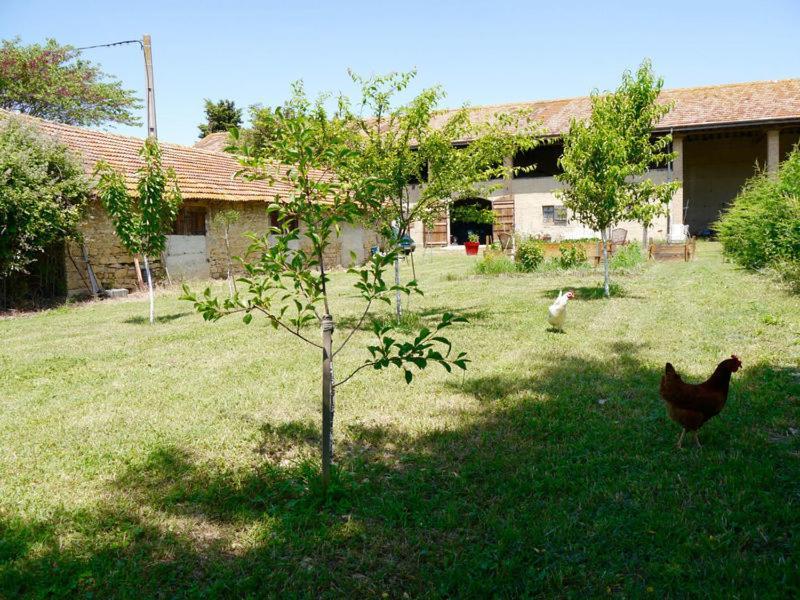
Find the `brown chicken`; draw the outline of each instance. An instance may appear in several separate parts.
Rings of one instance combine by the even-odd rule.
[[[660,384],[660,395],[666,401],[668,416],[683,427],[677,445],[680,449],[686,431],[693,431],[697,445],[701,446],[698,436],[698,430],[711,418],[720,413],[726,403],[732,374],[740,369],[742,364],[737,356],[733,355],[728,359],[722,361],[708,380],[700,384],[690,384],[683,382],[671,363],[666,363],[665,371]]]

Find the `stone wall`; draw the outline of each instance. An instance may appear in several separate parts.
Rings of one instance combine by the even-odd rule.
[[[93,200],[89,206],[86,217],[81,225],[80,229],[95,276],[102,287],[135,289],[138,285],[133,258],[119,241],[111,221],[106,212],[97,200]],[[70,242],[67,246],[66,266],[68,294],[72,295],[88,291],[88,275],[80,243]],[[160,257],[154,257],[151,262],[154,277],[158,280],[162,275]]]
[[[269,229],[269,218],[264,204],[249,203],[212,202],[208,205],[207,224],[207,241],[211,276],[215,278],[225,278],[227,271],[227,257],[223,229],[215,226],[213,219],[218,212],[233,208],[239,212],[239,220],[229,227],[229,243],[231,256],[244,257],[251,242],[247,234],[263,235]],[[363,262],[369,255],[370,248],[378,244],[378,235],[359,226],[343,225],[341,236],[330,245],[323,258],[326,268],[346,267],[353,263],[350,254],[351,249],[356,253],[356,262]],[[297,245],[305,250],[311,250],[307,239],[301,237]],[[234,260],[233,265],[235,272],[239,273],[243,270],[240,263]]]
[[[213,201],[205,203],[187,202],[185,207],[202,206],[207,207],[206,222],[206,237],[210,275],[214,278],[225,278],[227,271],[227,259],[223,230],[214,223],[214,216],[222,210],[235,209],[239,214],[239,220],[229,227],[229,241],[231,256],[245,257],[252,241],[246,236],[249,232],[260,236],[267,232],[269,221],[265,203],[254,203]],[[95,275],[103,288],[126,288],[132,290],[138,286],[133,259],[119,242],[108,215],[98,202],[92,202],[81,229]],[[379,244],[378,235],[361,227],[345,225],[339,238],[331,244],[324,257],[325,267],[332,269],[352,264],[351,251],[356,253],[356,262],[362,262],[369,256],[370,248]],[[72,242],[68,247],[69,253],[66,258],[68,290],[70,294],[84,293],[89,289],[87,272],[80,245]],[[152,262],[154,277],[159,281],[163,276],[159,258],[154,258]],[[236,273],[243,273],[242,265],[234,259],[233,266]],[[302,237],[297,244],[308,250],[308,240]]]

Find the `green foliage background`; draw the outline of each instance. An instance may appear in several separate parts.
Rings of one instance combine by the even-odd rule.
[[[48,39],[45,44],[22,45],[20,38],[3,41],[0,47],[0,108],[16,111],[46,119],[73,125],[92,126],[111,122],[129,125],[141,125],[140,119],[134,113],[141,108],[141,103],[132,90],[123,89],[121,82],[103,72],[98,65],[81,58],[80,51],[69,45],[62,45],[53,39]]]
[[[796,148],[781,165],[777,175],[764,172],[751,179],[715,225],[719,238],[723,245],[725,254],[744,267],[752,269],[758,269],[770,266],[784,266],[788,268],[800,262],[800,149]]]
[[[0,277],[5,277],[15,272],[24,273],[36,254],[42,252],[46,246],[59,240],[78,236],[78,226],[88,197],[89,185],[81,166],[65,147],[41,135],[32,127],[16,116],[0,120]]]

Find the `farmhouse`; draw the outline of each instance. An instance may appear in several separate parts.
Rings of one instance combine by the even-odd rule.
[[[735,197],[745,181],[759,169],[775,170],[800,138],[800,79],[792,79],[666,90],[662,92],[661,101],[674,103],[674,107],[657,126],[656,135],[671,133],[677,157],[671,165],[650,171],[648,176],[657,181],[677,180],[683,183],[669,207],[669,214],[655,222],[650,237],[683,236],[686,226],[690,235],[709,234],[722,209]],[[412,235],[416,241],[427,246],[462,244],[471,230],[484,240],[503,231],[532,235],[548,235],[555,240],[595,236],[595,232],[585,229],[565,210],[555,192],[560,186],[554,176],[560,172],[558,161],[563,149],[561,138],[567,132],[571,119],[586,119],[590,113],[590,97],[579,98],[478,107],[471,110],[473,120],[488,120],[498,112],[520,109],[529,109],[544,128],[544,143],[532,151],[505,159],[516,166],[536,165],[535,170],[504,181],[494,181],[500,188],[479,198],[459,199],[456,203],[472,203],[495,211],[498,222],[494,225],[454,222],[446,215],[427,231],[419,223]],[[635,223],[622,223],[630,239],[642,236],[642,227]],[[443,123],[449,112],[444,112],[439,117]]]
[[[285,181],[248,181],[234,176],[241,166],[234,155],[161,142],[163,165],[175,170],[184,201],[171,235],[167,236],[166,265],[173,279],[225,277],[227,261],[223,231],[214,224],[214,216],[221,210],[236,209],[240,219],[230,227],[229,240],[232,256],[244,256],[250,242],[246,233],[264,233],[269,225],[269,216],[264,208],[278,195],[285,196],[291,190]],[[70,243],[62,250],[67,293],[74,294],[85,292],[90,288],[87,265],[91,265],[98,281],[105,288],[136,288],[137,279],[133,258],[119,242],[109,218],[97,199],[93,199],[81,229],[84,244]],[[103,160],[125,175],[131,193],[135,194],[136,171],[144,164],[138,153],[144,143],[141,139],[24,117],[40,131],[70,148],[83,163],[87,176],[93,177],[96,164]],[[378,238],[359,227],[345,227],[326,260],[328,266],[349,265],[352,251],[362,261]],[[163,272],[159,257],[153,257],[156,273]]]

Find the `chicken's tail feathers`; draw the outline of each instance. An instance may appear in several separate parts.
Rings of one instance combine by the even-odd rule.
[[[665,374],[670,375],[677,375],[677,373],[675,369],[671,363],[667,362],[665,366]]]

